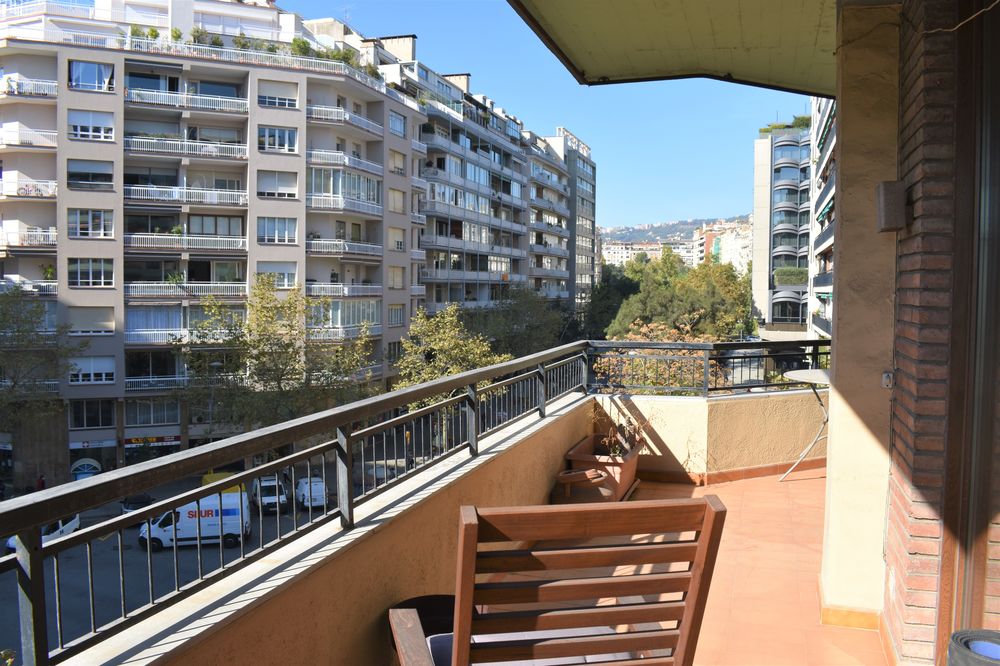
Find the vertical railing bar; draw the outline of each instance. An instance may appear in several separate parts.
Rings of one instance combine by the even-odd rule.
[[[238,507],[239,525],[240,559],[246,558],[246,536],[245,523],[249,517],[245,516],[243,502],[244,497],[243,482],[241,482],[237,485],[238,499]]]
[[[47,663],[49,658],[48,648],[47,616],[45,607],[46,597],[44,574],[44,560],[41,548],[41,526],[35,526],[15,536],[15,549],[18,566],[17,570],[19,619],[21,640],[21,659],[26,666],[34,666]]]
[[[147,583],[149,600],[149,604],[152,605],[154,601],[154,590],[152,570],[152,523],[150,518],[146,518],[146,522],[147,532],[146,547],[147,573]]]
[[[119,529],[117,533],[119,568],[119,587],[121,607],[121,617],[124,619],[127,615],[125,580],[124,547],[123,530]]]
[[[203,572],[202,549],[201,520],[202,513],[201,515],[200,499],[196,499],[196,518],[195,522],[196,532],[197,568],[198,572],[198,579],[202,580],[204,576]]]
[[[264,525],[263,512],[262,487],[261,476],[256,478],[257,483],[258,495],[256,505],[257,503],[259,534],[258,536],[259,548],[262,552],[264,548]]]
[[[223,517],[224,512],[223,505],[223,494],[220,490],[218,494],[218,515],[219,537],[219,557],[220,555],[219,570],[225,570],[225,558],[224,549],[225,533]]]
[[[171,510],[171,514],[172,548],[171,548],[173,559],[174,580],[175,584],[175,591],[178,591],[180,586],[179,581],[179,558],[177,532],[177,513]]]
[[[60,650],[64,647],[64,631],[62,619],[62,609],[60,583],[59,568],[59,557],[60,553],[56,552],[53,556],[53,574],[54,594],[55,608],[56,630],[57,644]]]
[[[94,583],[92,542],[87,540],[86,547],[88,578],[88,598],[90,617],[90,633],[96,633],[96,606],[94,592]]]
[[[352,470],[352,447],[349,443],[348,433],[341,427],[336,428],[336,445],[338,508],[341,516],[342,526],[346,528],[354,527],[354,490],[351,476]],[[364,482],[365,470],[362,466],[362,492]],[[362,441],[362,461],[364,461],[364,447]]]

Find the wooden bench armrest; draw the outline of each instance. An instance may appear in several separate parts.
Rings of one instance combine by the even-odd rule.
[[[389,609],[389,620],[399,660],[401,666],[433,666],[433,661],[421,623],[418,612],[414,609]]]

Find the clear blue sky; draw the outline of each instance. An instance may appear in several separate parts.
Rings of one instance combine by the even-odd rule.
[[[439,73],[471,72],[472,92],[485,94],[521,119],[527,127],[543,135],[554,134],[555,126],[564,126],[591,146],[598,169],[598,225],[608,227],[704,217],[726,217],[752,211],[753,145],[759,126],[808,112],[808,97],[700,79],[588,87],[579,85],[504,0],[366,0],[322,2],[315,0],[277,0],[280,7],[308,18],[328,17],[341,19],[366,36],[417,34],[417,58]]]

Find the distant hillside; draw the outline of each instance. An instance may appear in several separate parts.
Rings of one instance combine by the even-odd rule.
[[[718,221],[724,218],[706,218],[680,221],[675,221],[630,227],[601,227],[600,230],[603,242],[623,241],[628,242],[651,242],[682,238],[690,238],[693,232],[704,224]],[[748,220],[747,214],[723,219],[727,221]]]

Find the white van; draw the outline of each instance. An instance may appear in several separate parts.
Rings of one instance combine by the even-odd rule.
[[[313,476],[308,478],[301,478],[297,481],[296,490],[296,500],[299,506],[305,509],[311,507],[313,508],[322,507],[326,504],[328,492],[322,478]]]
[[[254,478],[251,488],[251,499],[255,506],[259,506],[262,512],[280,511],[285,514],[290,508],[288,495],[283,483],[273,475]]]
[[[43,545],[51,540],[76,531],[80,526],[80,517],[78,513],[76,515],[56,521],[48,525],[42,530],[41,541]],[[15,537],[11,536],[6,543],[6,550],[8,554],[15,552]]]
[[[141,548],[146,549],[148,536],[150,549],[155,552],[161,550],[165,546],[173,546],[175,533],[178,545],[196,545],[198,538],[200,521],[200,536],[202,544],[218,543],[221,538],[225,547],[229,548],[239,546],[241,530],[244,538],[249,538],[251,530],[249,502],[245,492],[237,493],[223,493],[220,511],[219,495],[210,496],[200,500],[200,515],[198,503],[192,502],[167,512],[151,523],[151,530],[147,530],[147,524],[143,523],[139,530],[138,543]],[[242,530],[240,524],[241,504],[243,521]]]

